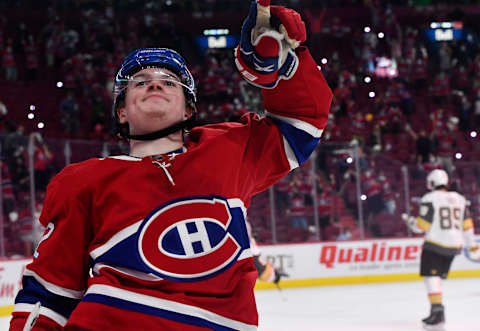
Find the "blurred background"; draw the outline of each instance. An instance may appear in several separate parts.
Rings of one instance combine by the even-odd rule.
[[[312,242],[412,236],[399,215],[403,213],[416,215],[420,197],[426,192],[425,177],[434,168],[443,168],[449,173],[451,189],[466,195],[478,233],[480,229],[480,139],[480,1],[445,1],[423,0],[396,1],[354,0],[277,0],[271,4],[288,6],[300,12],[307,26],[308,38],[306,42],[334,93],[329,122],[320,144],[309,161],[270,189],[253,198],[247,215],[258,243]],[[249,110],[263,115],[262,99],[259,89],[250,86],[240,78],[233,63],[233,49],[238,43],[241,24],[248,11],[249,1],[231,0],[120,0],[116,1],[60,0],[0,0],[0,200],[0,257],[30,257],[43,231],[37,221],[49,180],[66,165],[93,157],[128,153],[128,145],[111,134],[112,80],[123,57],[134,49],[142,47],[170,47],[180,52],[186,59],[197,83],[200,124],[237,120]]]

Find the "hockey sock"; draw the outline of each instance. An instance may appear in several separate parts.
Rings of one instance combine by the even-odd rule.
[[[425,277],[424,281],[426,286],[427,292],[429,299],[431,305],[438,304],[442,304],[442,285],[441,278],[437,276],[427,276],[429,277]]]

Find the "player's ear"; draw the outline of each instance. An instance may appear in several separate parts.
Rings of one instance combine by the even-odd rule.
[[[187,119],[191,117],[193,113],[193,109],[190,105],[186,105],[184,115],[184,119]]]
[[[121,124],[127,123],[127,117],[125,107],[118,107],[116,110],[119,121]]]

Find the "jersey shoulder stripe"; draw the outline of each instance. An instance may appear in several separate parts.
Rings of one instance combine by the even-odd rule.
[[[317,137],[302,129],[300,129],[301,125],[294,126],[292,122],[288,123],[278,119],[279,118],[272,117],[271,119],[279,129],[283,136],[287,141],[289,146],[293,152],[296,158],[299,165],[303,164],[308,158],[316,147],[320,139],[320,134],[322,133],[312,132],[319,137]],[[301,122],[304,123],[310,125],[305,122]],[[311,132],[314,130],[308,130]],[[320,132],[322,130],[317,130]],[[288,151],[287,156],[288,158]]]

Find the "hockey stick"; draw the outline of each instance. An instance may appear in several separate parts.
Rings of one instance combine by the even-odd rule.
[[[287,297],[284,295],[283,290],[279,285],[280,284],[276,283],[275,284],[279,292],[280,296],[282,300],[283,301],[287,301]]]

